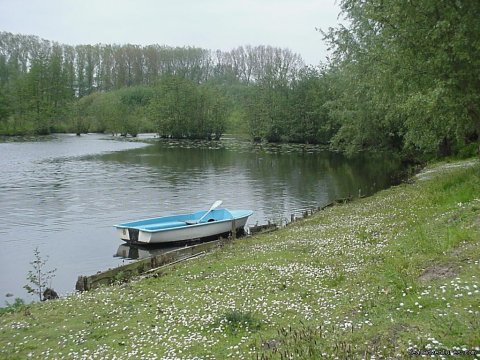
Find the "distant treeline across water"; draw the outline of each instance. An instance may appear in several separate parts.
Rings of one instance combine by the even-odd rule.
[[[349,25],[332,29],[322,34],[332,51],[329,63],[315,67],[305,66],[300,55],[289,50],[270,46],[241,46],[228,51],[216,51],[192,47],[117,45],[102,44],[70,46],[41,39],[35,36],[0,32],[0,134],[10,135],[59,132],[109,132],[135,135],[140,132],[155,132],[164,137],[204,139],[218,139],[225,131],[243,134],[256,141],[323,144],[334,150],[349,153],[372,149],[398,152],[408,159],[424,157],[473,154],[480,136],[480,44],[477,40],[480,32],[480,2],[461,3],[444,0],[429,0],[413,3],[382,2],[382,6],[343,0],[340,5]]]

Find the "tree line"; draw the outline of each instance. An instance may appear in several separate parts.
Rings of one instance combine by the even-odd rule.
[[[304,65],[301,57],[287,49],[276,48],[269,46],[240,46],[228,52],[214,51],[191,47],[182,47],[122,45],[88,45],[70,46],[44,40],[34,36],[0,32],[0,133],[9,134],[35,133],[40,134],[63,131],[106,131],[135,134],[139,131],[157,131],[165,136],[218,138],[222,133],[229,115],[227,106],[238,107],[234,94],[239,92],[228,88],[243,87],[267,79],[288,83],[294,79],[296,72]],[[224,97],[225,90],[230,93]]]
[[[0,133],[15,134],[25,132],[46,133],[54,131],[99,131],[134,135],[141,131],[154,131],[162,136],[182,138],[219,138],[226,129],[246,132],[254,141],[319,143],[347,153],[376,149],[400,152],[404,157],[441,156],[472,151],[480,137],[480,23],[480,2],[434,0],[397,2],[393,0],[342,0],[340,4],[348,25],[323,31],[324,40],[330,44],[332,56],[328,64],[315,67],[305,66],[300,56],[288,50],[267,46],[242,46],[226,52],[189,47],[118,45],[84,45],[72,47],[43,40],[33,36],[0,33]]]
[[[478,144],[480,133],[480,23],[480,1],[427,0],[417,1],[373,0],[363,1],[341,0],[341,8],[350,26],[331,29],[323,34],[334,50],[330,73],[337,79],[332,82],[335,100],[328,103],[329,113],[339,128],[331,140],[332,147],[351,152],[372,148],[386,148],[401,151],[407,158],[425,154],[444,156],[470,150]]]

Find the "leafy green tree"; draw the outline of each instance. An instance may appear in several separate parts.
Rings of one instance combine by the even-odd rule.
[[[220,138],[225,128],[227,113],[226,101],[217,90],[211,87],[200,87],[193,82],[182,77],[176,76],[165,76],[155,88],[155,92],[149,106],[148,113],[151,120],[156,122],[158,131],[161,136],[177,138],[205,139],[216,138]]]
[[[136,136],[140,130],[153,129],[153,124],[149,124],[146,118],[146,110],[153,96],[153,89],[151,88],[138,86],[120,90],[118,94],[119,98],[119,108],[122,112],[119,116],[123,124],[123,131],[133,136]]]
[[[478,141],[480,133],[479,90],[480,61],[478,56],[480,45],[476,40],[480,31],[480,3],[468,1],[428,0],[419,2],[386,0],[373,0],[361,2],[346,0],[340,2],[344,13],[350,24],[348,28],[332,29],[326,36],[335,50],[332,67],[340,74],[338,88],[343,90],[332,108],[336,110],[334,114],[341,126],[333,141],[335,147],[357,149],[377,147],[400,149],[407,153],[449,154],[470,141]]]
[[[317,143],[328,144],[338,128],[332,121],[329,114],[328,104],[332,99],[332,77],[325,71],[320,71],[320,69],[306,67],[300,71],[298,77],[292,84],[290,107],[291,111],[291,117],[289,121],[288,136],[288,140],[292,142]]]
[[[95,117],[94,105],[102,95],[97,93],[95,93],[88,96],[86,96],[76,101],[72,107],[72,110],[70,114],[70,127],[78,136],[82,133],[86,133],[92,129],[98,130],[100,128],[104,130],[106,127],[101,124],[102,120]]]
[[[72,46],[64,45],[62,46],[63,54],[63,61],[62,68],[64,84],[62,84],[64,87],[65,97],[68,101],[72,101],[75,99],[76,91],[76,81],[75,64],[76,58],[75,48]]]
[[[103,132],[109,132],[113,134],[131,135],[135,136],[141,131],[152,131],[154,127],[146,119],[146,111],[153,93],[152,88],[140,87],[132,87],[106,93],[94,93],[77,101],[75,107],[74,116],[71,122],[75,132],[80,133],[88,131]]]
[[[203,114],[198,114],[197,117],[204,118],[204,125],[200,134],[199,137],[209,139],[214,139],[219,140],[221,136],[225,131],[226,127],[226,122],[229,115],[229,105],[228,101],[219,90],[211,86],[204,86],[199,88],[201,105],[202,103]]]
[[[271,142],[278,142],[288,140],[288,131],[291,118],[291,89],[287,86],[280,83],[275,84],[270,80],[266,80],[252,86],[248,97],[246,111],[250,129],[250,134],[255,141],[265,140]]]
[[[26,76],[25,86],[25,90],[24,94],[26,95],[25,102],[27,106],[27,111],[26,115],[34,121],[34,129],[37,134],[49,134],[51,125],[50,116],[52,109],[48,100],[47,93],[48,82],[47,77],[47,59],[42,56],[33,60],[30,70]]]
[[[170,76],[165,76],[155,88],[155,92],[149,108],[149,115],[152,121],[156,122],[159,135],[167,137],[180,138],[186,137],[192,126],[192,120],[196,106],[195,91],[192,83],[180,77]]]

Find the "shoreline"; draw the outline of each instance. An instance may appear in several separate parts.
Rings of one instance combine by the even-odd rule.
[[[397,185],[368,197],[325,209],[277,231],[226,244],[207,255],[175,265],[162,276],[107,287],[59,300],[25,306],[12,313],[0,315],[0,357],[23,358],[30,354],[35,358],[137,358],[143,357],[163,359],[224,358],[228,357],[277,359],[287,356],[298,358],[338,357],[361,358],[374,355],[378,357],[406,357],[427,351],[447,352],[478,351],[479,314],[480,280],[480,162],[471,160],[430,165],[412,178],[412,183]]]

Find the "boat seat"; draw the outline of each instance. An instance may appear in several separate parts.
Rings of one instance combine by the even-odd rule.
[[[143,226],[140,229],[149,231],[148,230],[152,231],[156,230],[160,230],[168,228],[174,228],[183,226],[187,226],[185,222],[176,221],[173,221],[169,222],[165,222],[154,224]]]

